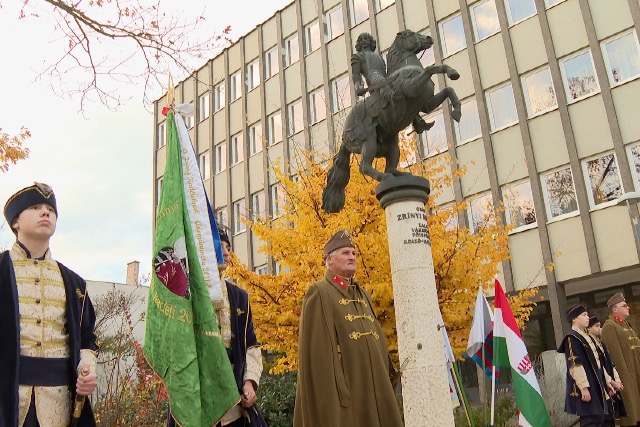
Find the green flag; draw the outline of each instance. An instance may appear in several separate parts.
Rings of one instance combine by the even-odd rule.
[[[154,271],[149,291],[144,349],[145,356],[154,370],[163,380],[168,391],[171,411],[177,423],[183,427],[211,427],[219,421],[226,411],[240,401],[239,394],[227,353],[220,334],[211,300],[220,300],[222,295],[207,199],[192,145],[182,118],[169,109],[167,116],[167,157],[164,178],[156,216],[156,228],[154,246]]]

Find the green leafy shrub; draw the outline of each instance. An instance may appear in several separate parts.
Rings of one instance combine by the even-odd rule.
[[[293,415],[294,411],[297,377],[297,372],[287,372],[285,373],[273,375],[269,374],[263,374],[260,382],[260,386],[258,394],[258,403],[262,411],[264,417],[270,427],[291,427],[293,424]],[[267,368],[264,372],[268,372]]]

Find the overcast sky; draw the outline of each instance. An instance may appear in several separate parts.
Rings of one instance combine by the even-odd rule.
[[[153,117],[142,104],[141,88],[123,87],[124,94],[134,97],[116,113],[97,103],[90,104],[83,115],[79,113],[79,99],[63,99],[52,92],[49,79],[35,80],[44,61],[57,59],[49,43],[53,23],[45,18],[17,19],[19,11],[16,4],[21,2],[2,2],[0,10],[0,34],[3,40],[0,44],[2,99],[0,103],[0,129],[10,134],[16,134],[23,125],[33,133],[27,144],[31,152],[29,158],[11,167],[8,173],[0,173],[0,207],[16,191],[37,181],[51,185],[56,193],[59,215],[58,227],[51,243],[52,256],[88,280],[124,283],[127,263],[136,260],[141,262],[141,273],[150,273],[152,251],[151,244],[152,192],[154,188],[152,173],[152,149]],[[208,0],[163,0],[163,4],[174,3],[196,17],[204,8],[208,28],[215,32],[227,25],[232,25],[232,39],[236,40],[292,0],[236,0],[232,2],[212,2]],[[0,232],[0,248],[10,246],[15,239],[6,224]]]

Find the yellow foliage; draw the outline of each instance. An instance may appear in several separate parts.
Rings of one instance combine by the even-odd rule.
[[[10,163],[15,164],[19,160],[27,158],[29,153],[29,149],[23,146],[23,145],[27,138],[31,136],[30,132],[24,128],[21,129],[19,134],[11,137],[9,134],[2,132],[2,128],[0,128],[0,172],[7,172]]]
[[[338,228],[350,230],[358,254],[356,280],[371,293],[378,318],[386,335],[391,353],[397,364],[397,341],[385,215],[375,195],[377,182],[359,172],[358,157],[352,156],[350,180],[344,209],[340,213],[328,214],[321,209],[322,194],[329,165],[308,160],[306,173],[301,173],[297,182],[278,168],[273,171],[282,185],[285,196],[279,202],[285,211],[277,218],[248,221],[252,232],[265,243],[260,250],[280,262],[283,270],[279,275],[258,275],[234,257],[228,273],[250,292],[256,331],[264,348],[274,351],[280,356],[271,373],[297,369],[298,343],[298,327],[303,297],[309,285],[323,277],[325,269],[322,258],[323,245]],[[500,217],[493,209],[474,233],[457,222],[466,215],[466,202],[454,203],[443,210],[432,202],[467,170],[464,166],[453,171],[453,177],[449,174],[450,162],[449,156],[441,156],[410,167],[413,174],[424,176],[431,183],[431,195],[426,207],[430,211],[429,222],[439,303],[454,351],[459,357],[466,348],[478,287],[492,287],[499,263],[509,258],[508,235],[509,228],[501,224]],[[532,300],[538,289],[527,289],[509,298],[514,314],[522,328],[535,304]],[[403,152],[410,152],[410,141],[403,140]]]

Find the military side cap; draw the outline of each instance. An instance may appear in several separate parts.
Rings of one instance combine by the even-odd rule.
[[[351,247],[356,248],[352,241],[349,232],[346,230],[339,230],[330,238],[324,247],[323,252],[323,258],[332,252],[340,248],[345,247]]]
[[[596,316],[591,316],[589,319],[588,329],[589,328],[590,328],[596,324],[597,323],[601,323],[600,319]]]
[[[615,294],[607,301],[607,307],[610,308],[615,305],[621,302],[624,302],[625,300],[624,294],[621,292],[619,292]]]
[[[45,184],[35,182],[34,185],[22,189],[11,196],[7,201],[4,207],[4,215],[6,220],[9,225],[18,217],[21,212],[30,207],[35,205],[44,203],[50,205],[58,216],[57,206],[55,196],[51,187]]]
[[[568,322],[571,323],[571,321],[580,315],[585,312],[587,312],[587,310],[585,306],[581,304],[577,304],[567,309],[566,314]]]

